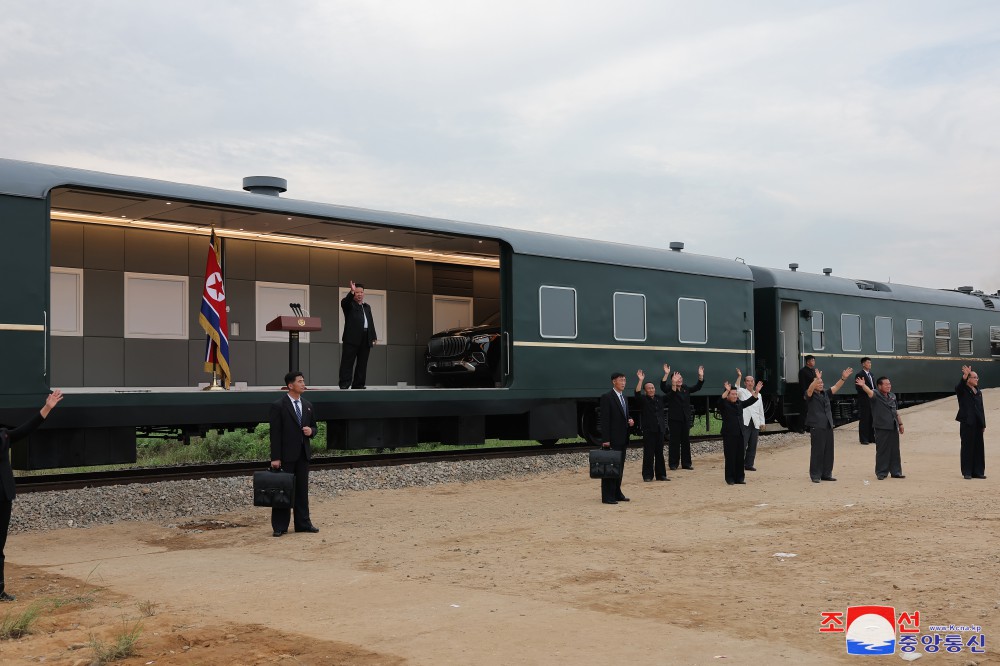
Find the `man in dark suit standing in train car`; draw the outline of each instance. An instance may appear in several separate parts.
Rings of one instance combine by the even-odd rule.
[[[861,384],[856,384],[856,390],[858,394],[859,428],[859,442],[864,445],[868,445],[875,441],[875,436],[872,412],[872,404]],[[871,372],[872,363],[870,357],[864,357],[860,359],[862,369],[856,375],[856,379],[862,379],[864,383],[873,393],[877,388]]]
[[[641,412],[641,424],[643,436],[643,452],[642,475],[644,481],[648,482],[654,479],[661,481],[670,481],[667,476],[663,450],[666,433],[665,404],[661,395],[657,395],[655,385],[651,382],[645,382],[645,373],[640,368],[637,372],[638,381],[635,391],[635,396],[639,403]]]
[[[339,388],[344,389],[366,389],[366,377],[367,365],[371,348],[378,342],[370,305],[364,302],[364,285],[350,281],[350,291],[341,301],[345,321],[342,339],[342,355],[339,373]]]
[[[271,521],[274,538],[287,533],[293,512],[295,531],[315,533],[319,531],[312,523],[309,515],[308,486],[309,461],[311,454],[310,440],[316,434],[317,425],[312,404],[301,398],[306,389],[303,373],[293,370],[284,376],[288,393],[271,405],[269,414],[271,467],[293,473],[295,477],[295,493],[292,509],[272,508]]]
[[[815,377],[809,385],[806,391],[807,410],[805,423],[810,429],[811,440],[810,477],[815,484],[821,481],[837,481],[832,475],[834,460],[834,423],[831,406],[832,396],[837,393],[853,372],[853,368],[847,368],[842,372],[842,376],[831,388],[826,389],[822,379],[823,372],[815,369]]]
[[[4,573],[4,550],[8,534],[13,502],[16,494],[15,479],[10,461],[10,450],[11,444],[25,437],[41,425],[51,411],[63,398],[62,392],[57,389],[48,395],[42,408],[27,422],[12,430],[0,426],[0,485],[2,489],[0,496],[0,602],[13,602],[17,598],[6,591]]]
[[[624,373],[616,372],[611,375],[612,389],[601,396],[599,403],[600,426],[602,435],[602,447],[620,451],[622,462],[622,476],[624,471],[624,465],[629,437],[628,429],[635,424],[628,416],[628,407],[624,392],[626,381]],[[605,478],[601,480],[602,502],[606,504],[631,501],[621,491],[622,477],[617,478]]]
[[[978,388],[978,374],[969,366],[962,366],[962,379],[955,388],[959,408],[956,419],[960,424],[960,436],[961,440],[960,459],[961,469],[964,479],[985,479],[984,433],[986,426],[984,406],[981,392]]]
[[[665,395],[664,399],[668,410],[668,453],[670,470],[676,470],[679,464],[686,470],[693,470],[690,448],[690,430],[693,412],[690,395],[702,389],[704,378],[704,366],[698,366],[698,381],[692,388],[686,385],[680,372],[671,373],[669,364],[664,363],[664,375],[661,381],[661,389]]]
[[[805,394],[809,386],[815,378],[816,374],[816,358],[812,355],[806,355],[804,358],[804,366],[799,370],[798,377],[798,382],[799,388],[796,403],[800,405],[800,416],[797,428],[797,432],[807,432],[808,426],[804,427],[808,406],[806,401]]]

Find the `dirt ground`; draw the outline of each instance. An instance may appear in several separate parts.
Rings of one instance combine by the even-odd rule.
[[[902,452],[905,479],[874,479],[874,446],[858,445],[855,425],[837,430],[836,482],[810,483],[807,435],[785,437],[783,445],[764,448],[744,487],[724,484],[721,454],[696,458],[694,471],[673,471],[671,483],[642,483],[638,464],[628,463],[623,490],[633,501],[613,506],[601,505],[599,484],[581,470],[517,480],[350,493],[312,505],[319,533],[271,538],[267,511],[253,509],[176,526],[137,523],[16,535],[8,543],[8,587],[19,601],[0,607],[0,617],[43,603],[35,634],[0,643],[0,663],[90,664],[90,636],[107,641],[140,622],[138,651],[128,664],[357,664],[361,665],[686,664],[858,663],[845,648],[845,633],[820,633],[821,614],[868,604],[894,606],[897,613],[918,611],[923,634],[932,625],[980,625],[986,637],[986,653],[922,654],[922,663],[1000,664],[995,641],[1000,641],[1000,518],[996,428],[987,431],[987,480],[964,480],[960,474],[954,399],[905,410]],[[986,391],[987,422],[1000,425],[1000,391]]]

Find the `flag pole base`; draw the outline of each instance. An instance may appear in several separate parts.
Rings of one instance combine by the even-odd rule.
[[[204,391],[223,391],[228,390],[220,384],[217,373],[213,371],[212,380],[207,386],[202,389]]]

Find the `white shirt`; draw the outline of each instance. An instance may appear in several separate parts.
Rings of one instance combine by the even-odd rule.
[[[743,409],[743,413],[744,425],[750,425],[752,418],[754,426],[758,429],[765,423],[762,398],[759,396],[757,401],[751,405]],[[739,387],[737,394],[740,401],[746,400],[752,397],[752,393],[743,387]]]

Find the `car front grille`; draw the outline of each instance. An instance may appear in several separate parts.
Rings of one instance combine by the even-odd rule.
[[[431,357],[440,358],[447,358],[460,355],[464,353],[468,347],[469,343],[468,337],[460,336],[444,336],[430,339],[428,343],[428,353]]]

